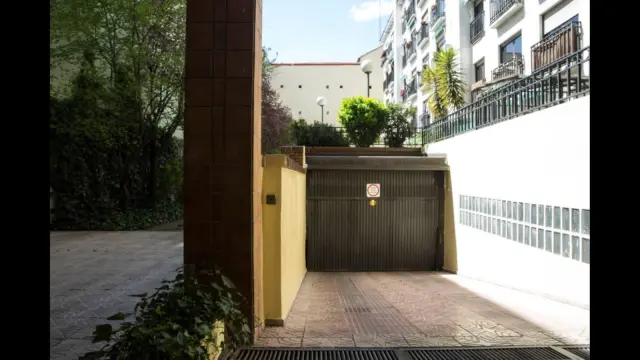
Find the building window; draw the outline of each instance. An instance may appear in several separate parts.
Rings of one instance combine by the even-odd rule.
[[[578,23],[579,21],[579,15],[576,15],[571,18],[565,22],[558,26],[548,31],[547,32],[545,28],[544,30],[544,21],[543,24],[543,38],[547,38],[552,36],[557,32],[570,23]]]
[[[343,85],[338,86],[340,87],[341,90],[343,87]]]
[[[444,36],[438,43],[437,45],[438,49],[442,49],[446,46],[446,42]]]
[[[302,87],[302,85],[299,85],[300,90]]]
[[[483,58],[475,64],[475,81],[477,82],[481,80],[485,79],[485,69],[484,58]]]
[[[521,35],[519,35],[514,38],[500,47],[500,63],[504,63],[510,60],[515,57],[522,57],[522,42]]]
[[[477,0],[474,5],[474,18],[475,18],[483,12],[483,6],[484,0]]]
[[[429,62],[430,58],[429,54],[426,54],[423,59],[423,65],[426,66],[430,66]]]

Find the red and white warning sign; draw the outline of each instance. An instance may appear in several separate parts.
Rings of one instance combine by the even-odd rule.
[[[376,198],[380,197],[380,193],[381,187],[380,189],[380,184],[367,184],[366,187],[367,198]]]

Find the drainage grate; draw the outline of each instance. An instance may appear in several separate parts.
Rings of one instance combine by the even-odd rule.
[[[345,310],[345,312],[352,313],[369,313],[371,312],[371,308],[365,307],[346,307]]]
[[[402,360],[515,360],[572,360],[571,354],[566,355],[549,347],[503,347],[463,348],[457,347],[455,348],[399,348],[393,349],[386,348],[375,349],[371,348],[365,349],[361,348],[327,349],[275,348],[259,348],[241,349],[229,358],[235,360],[258,360],[262,359],[277,360]],[[588,347],[562,347],[567,351],[583,357],[574,350],[588,349]]]
[[[411,360],[474,360],[478,359],[489,360],[497,359],[504,360],[557,360],[570,359],[569,357],[548,347],[522,347],[518,348],[458,348],[436,349],[425,349],[407,350],[406,353]]]
[[[263,359],[276,360],[347,360],[353,359],[356,360],[398,360],[393,350],[379,349],[285,349],[244,349],[239,351],[233,359],[236,360],[259,360]]]
[[[589,360],[590,358],[590,346],[588,345],[576,345],[574,346],[565,346],[561,347],[561,348],[578,356],[582,358],[582,359]]]

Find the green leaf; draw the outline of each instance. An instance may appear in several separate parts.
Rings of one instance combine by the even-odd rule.
[[[109,341],[113,332],[113,327],[109,324],[108,324],[97,325],[93,333],[93,338],[92,343],[104,341]]]
[[[178,344],[183,345],[184,345],[185,338],[183,333],[179,332],[181,333],[178,333],[176,339],[178,343]]]
[[[107,320],[123,320],[129,315],[121,312],[119,312],[107,318]]]
[[[223,282],[224,286],[230,289],[234,289],[235,287],[235,286],[231,280],[225,276],[223,275],[221,275],[221,278]]]

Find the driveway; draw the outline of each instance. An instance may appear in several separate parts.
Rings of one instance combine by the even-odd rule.
[[[256,345],[262,347],[420,347],[477,346],[590,344],[589,311],[529,294],[450,274],[440,273],[399,272],[395,273],[307,273],[284,327],[269,327],[264,330]]]
[[[162,280],[175,276],[175,270],[183,263],[183,237],[181,231],[141,231],[137,232],[52,232],[50,236],[50,359],[62,360],[75,359],[89,351],[99,349],[102,345],[91,345],[91,335],[96,325],[109,322],[106,318],[118,312],[131,312],[138,299],[128,295],[151,291],[159,285]]]

